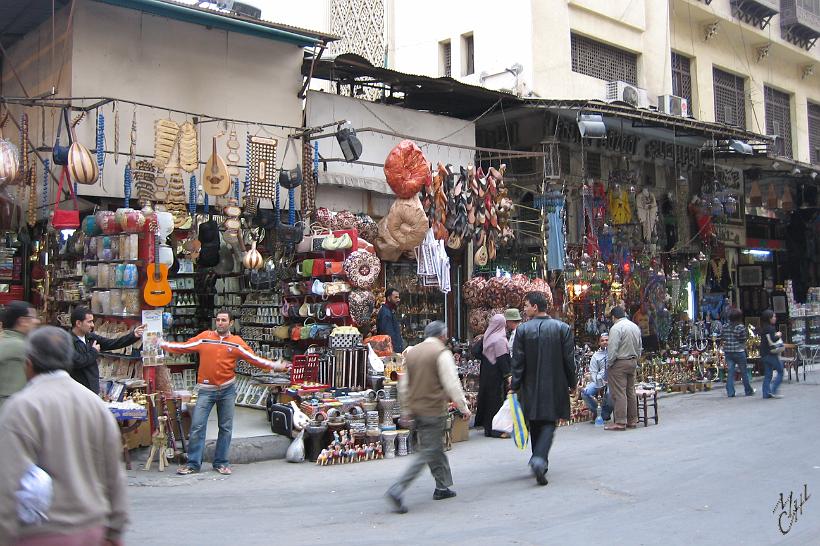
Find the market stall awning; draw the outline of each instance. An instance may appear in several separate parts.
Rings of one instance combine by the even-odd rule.
[[[309,52],[305,58],[302,69],[303,75],[333,82],[337,85],[337,90],[343,87],[349,87],[354,91],[350,94],[355,96],[357,91],[366,88],[383,90],[382,103],[464,119],[473,119],[500,102],[500,106],[508,109],[521,104],[521,100],[513,94],[462,83],[449,77],[436,78],[420,75],[408,74],[381,67],[376,67],[365,58],[355,54],[347,53],[333,57],[323,56],[316,61]]]
[[[529,98],[522,101],[530,108],[542,108],[554,111],[579,111],[630,120],[637,127],[657,127],[671,129],[679,133],[694,134],[717,140],[741,140],[750,144],[765,148],[773,141],[773,137],[718,123],[703,121],[688,117],[677,116],[650,109],[638,108],[622,102],[608,102],[600,100],[575,99],[571,100],[557,99],[535,99]]]

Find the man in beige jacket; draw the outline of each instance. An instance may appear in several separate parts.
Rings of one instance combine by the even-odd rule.
[[[0,544],[60,544],[64,546],[119,545],[127,519],[126,481],[121,462],[122,444],[116,421],[103,402],[93,393],[72,379],[67,373],[73,358],[72,339],[68,333],[55,327],[48,326],[34,331],[26,341],[26,373],[29,384],[5,403],[0,420],[0,461],[4,462],[0,476]],[[47,482],[50,476],[52,494],[48,495],[48,488],[38,489],[22,478],[34,472],[44,476],[43,470],[48,476],[41,483]]]
[[[424,328],[425,340],[405,352],[406,373],[399,384],[400,403],[404,414],[412,416],[415,422],[419,444],[418,455],[400,478],[387,492],[387,497],[395,512],[404,513],[408,511],[403,502],[403,493],[425,465],[429,466],[436,483],[433,500],[443,500],[457,495],[449,488],[453,483],[448,460],[444,452],[443,438],[447,417],[449,401],[453,400],[465,421],[471,416],[458,376],[453,356],[444,343],[447,338],[447,327],[442,321],[433,321]]]

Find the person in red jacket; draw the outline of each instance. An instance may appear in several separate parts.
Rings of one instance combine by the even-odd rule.
[[[207,422],[212,408],[216,404],[219,430],[213,462],[213,468],[222,475],[232,474],[228,459],[230,447],[236,394],[235,379],[235,369],[237,361],[242,360],[267,371],[286,371],[288,366],[256,356],[240,336],[231,334],[232,317],[229,311],[222,310],[217,313],[215,321],[216,330],[207,330],[182,343],[162,342],[162,348],[170,353],[199,353],[198,381],[199,391],[196,405],[193,412],[188,447],[188,463],[177,469],[177,474],[185,475],[200,472],[205,441]]]

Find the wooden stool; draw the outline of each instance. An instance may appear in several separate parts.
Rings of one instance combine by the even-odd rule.
[[[653,390],[651,391],[636,391],[637,403],[638,423],[643,422],[645,427],[647,427],[649,419],[654,419],[655,424],[657,425],[659,420],[658,415],[658,411],[657,392]],[[651,406],[654,410],[654,415],[650,416],[649,417],[648,410]]]

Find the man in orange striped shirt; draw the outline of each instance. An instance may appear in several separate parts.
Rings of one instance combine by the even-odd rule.
[[[199,472],[203,455],[208,417],[216,404],[219,430],[213,462],[214,469],[222,475],[231,475],[228,457],[230,448],[236,394],[235,381],[235,368],[238,360],[244,360],[250,364],[268,371],[287,371],[286,365],[258,357],[239,336],[231,334],[230,329],[233,321],[230,312],[223,310],[217,313],[215,321],[216,330],[206,330],[183,343],[164,342],[161,347],[169,353],[199,353],[198,381],[199,391],[196,405],[193,412],[188,447],[188,463],[177,470],[178,474],[185,475]]]

